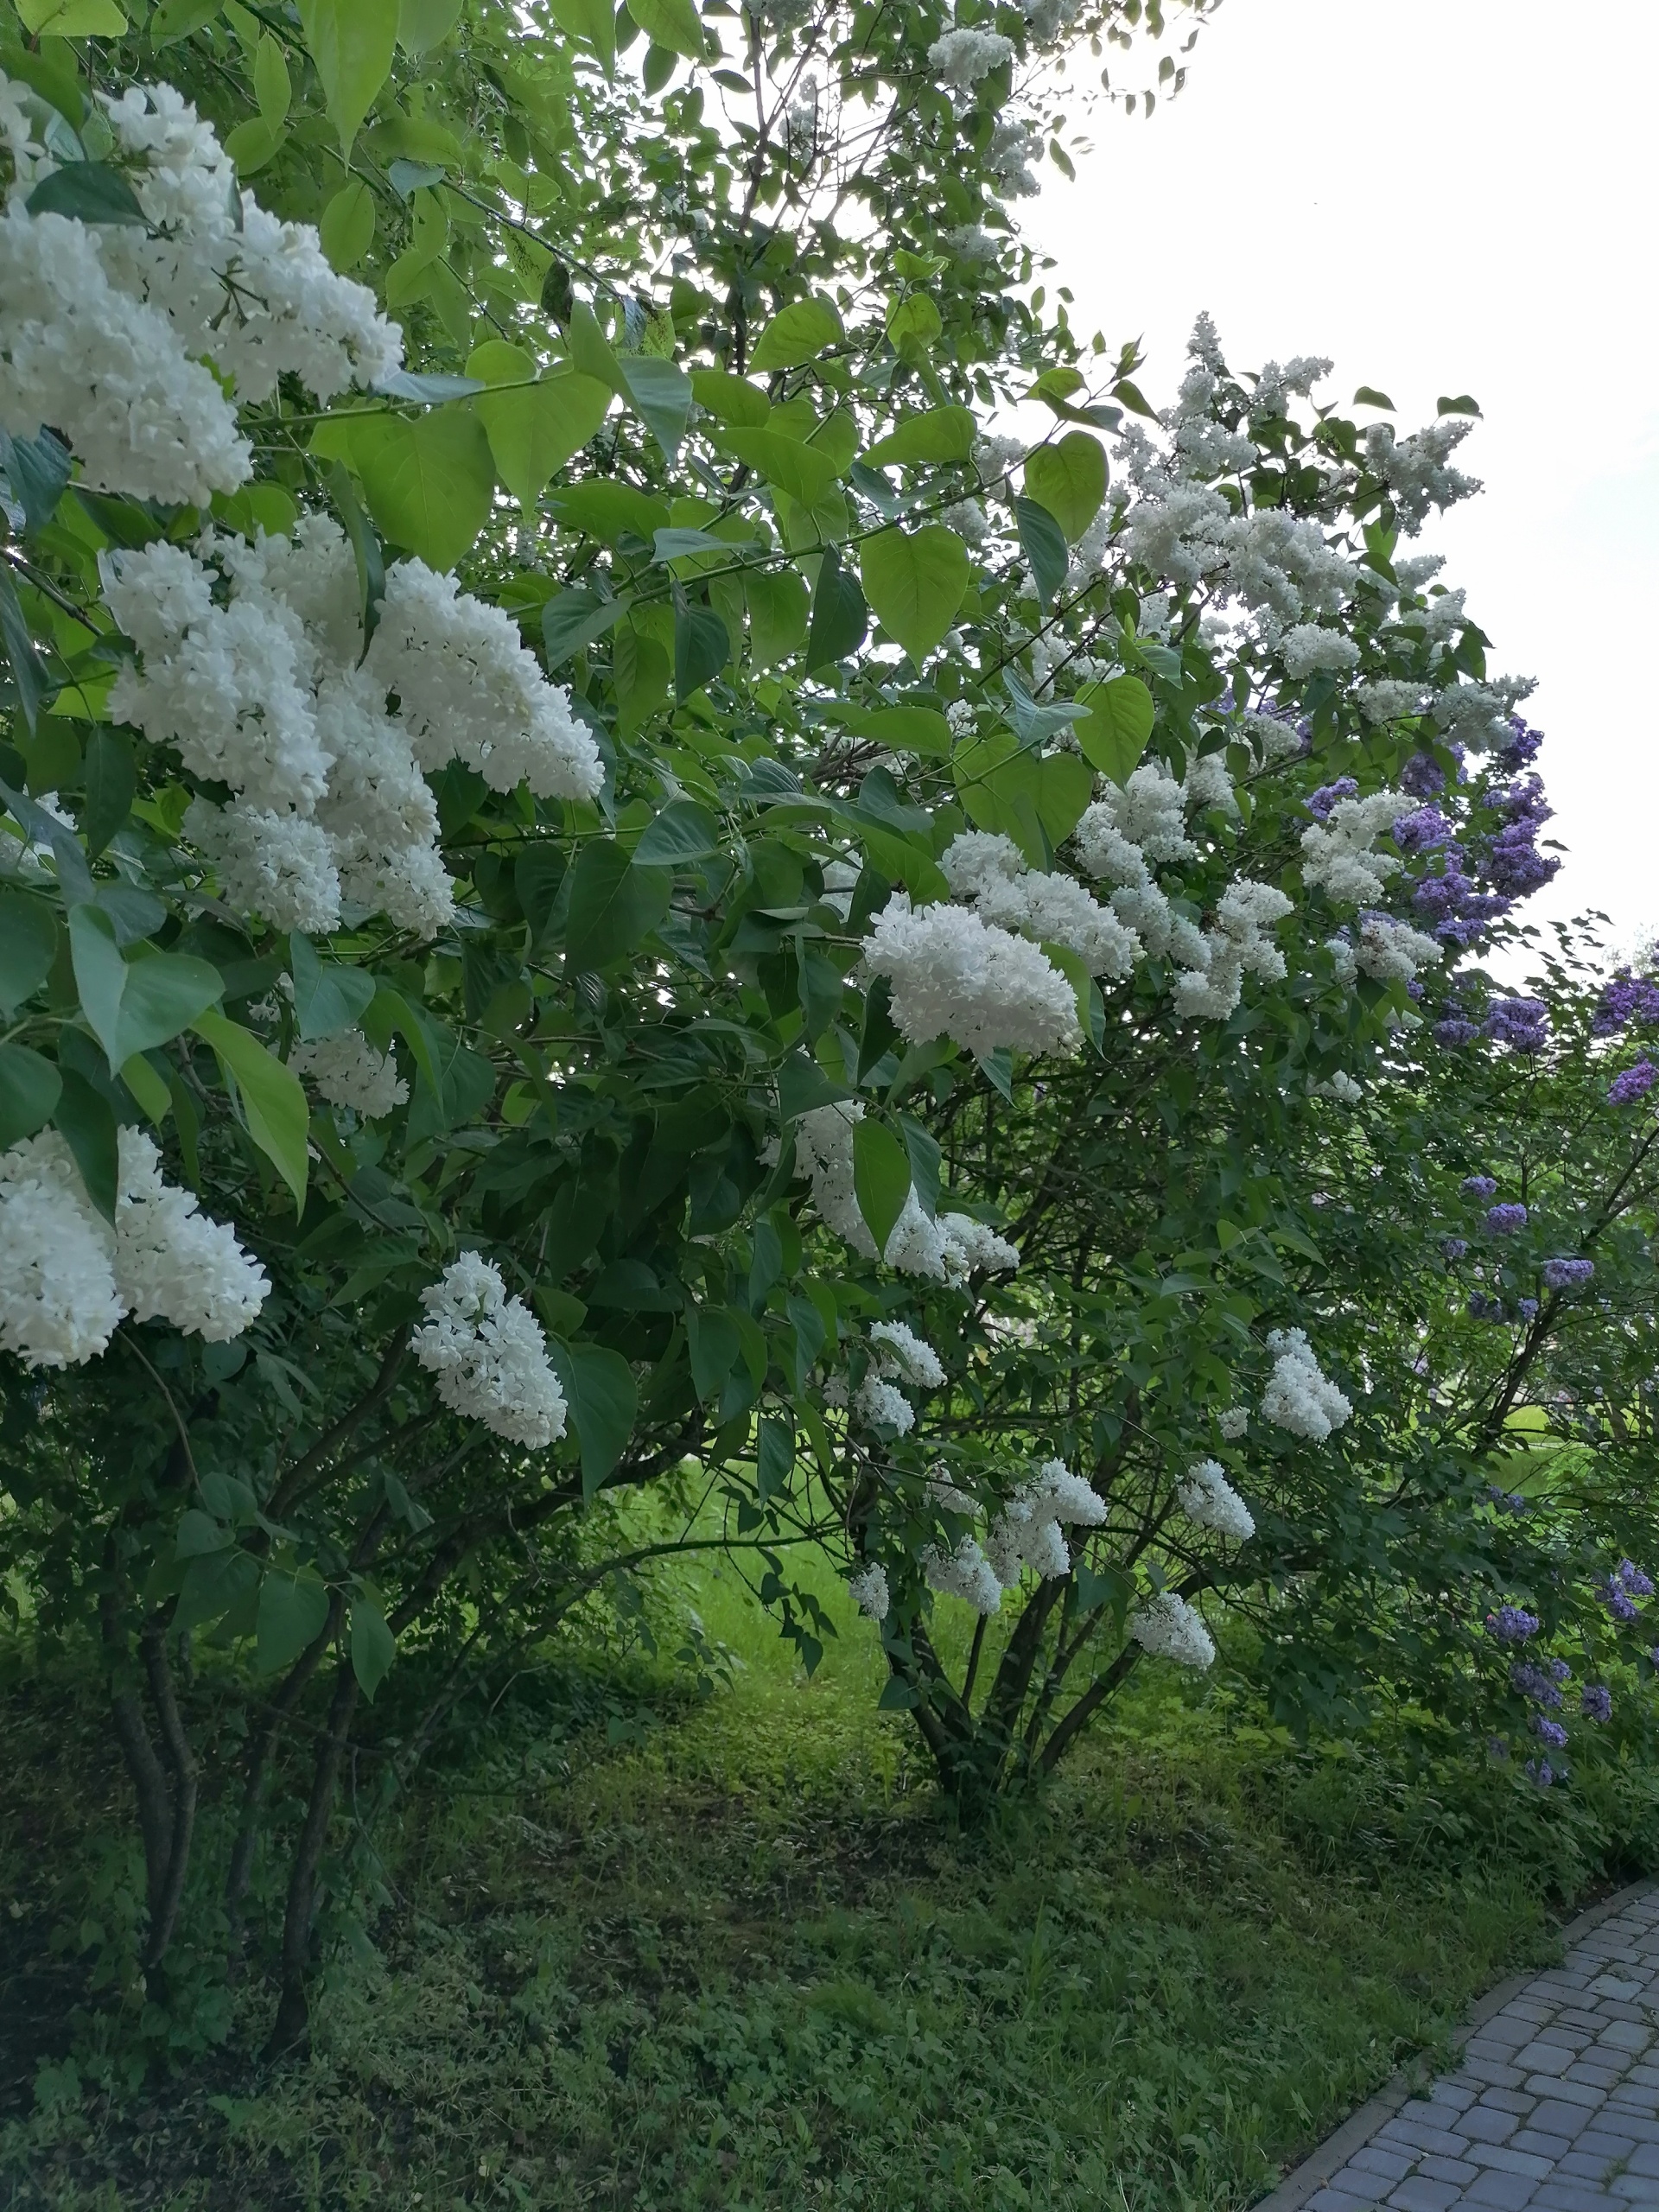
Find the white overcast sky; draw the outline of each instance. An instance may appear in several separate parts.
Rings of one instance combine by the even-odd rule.
[[[1533,0],[1227,0],[1190,55],[1185,91],[1145,121],[1098,110],[1075,186],[1055,180],[1025,213],[1026,233],[1058,259],[1082,336],[1143,337],[1149,359],[1140,381],[1155,405],[1172,396],[1194,311],[1208,308],[1236,368],[1301,352],[1333,356],[1337,369],[1320,395],[1348,400],[1362,383],[1389,394],[1404,429],[1432,418],[1438,395],[1473,394],[1484,414],[1459,461],[1486,484],[1483,495],[1426,525],[1420,548],[1448,556],[1443,582],[1467,586],[1469,611],[1493,641],[1492,668],[1539,679],[1524,714],[1548,734],[1541,762],[1568,857],[1558,879],[1528,906],[1534,920],[1601,908],[1624,945],[1659,927],[1659,683],[1651,666],[1654,610],[1659,604],[1659,278],[1654,245],[1659,181],[1659,11],[1649,0],[1608,0],[1594,9]]]

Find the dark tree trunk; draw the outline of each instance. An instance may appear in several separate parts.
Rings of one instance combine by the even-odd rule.
[[[318,1872],[327,1838],[339,1774],[358,1693],[357,1679],[348,1657],[341,1657],[325,1732],[318,1744],[310,1800],[292,1866],[283,1924],[278,2009],[265,2054],[268,2060],[302,2050],[308,2039],[308,2003],[306,1986]]]

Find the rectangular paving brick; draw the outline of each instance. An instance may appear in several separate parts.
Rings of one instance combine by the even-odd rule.
[[[1446,2212],[1456,2204],[1462,2192],[1458,2185],[1430,2180],[1420,2176],[1413,2176],[1399,2184],[1387,2200],[1388,2205],[1397,2212]]]
[[[1523,2212],[1535,2202],[1535,2183],[1528,2177],[1493,2171],[1483,2173],[1467,2190],[1464,2202],[1468,2205],[1491,2209],[1491,2212]]]
[[[1345,2175],[1357,2169],[1375,2173],[1391,2181],[1397,2181],[1404,2177],[1414,2162],[1414,2154],[1390,2148],[1375,2141],[1356,2152],[1343,2171]]]

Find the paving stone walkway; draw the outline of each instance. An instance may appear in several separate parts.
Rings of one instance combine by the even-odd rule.
[[[1630,1900],[1573,1943],[1561,1966],[1523,1983],[1475,2028],[1465,2047],[1462,2065],[1382,2121],[1356,2148],[1342,2140],[1344,2160],[1309,2195],[1287,2183],[1261,2209],[1293,2202],[1313,2212],[1365,2212],[1383,2205],[1400,2212],[1448,2212],[1454,2207],[1486,2208],[1486,2212],[1659,2212],[1659,1888]]]

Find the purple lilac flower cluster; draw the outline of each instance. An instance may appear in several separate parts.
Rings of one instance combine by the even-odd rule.
[[[1653,1595],[1654,1585],[1651,1580],[1630,1560],[1624,1559],[1599,1592],[1605,1605],[1616,1620],[1627,1625],[1638,1618],[1637,1599]]]
[[[1501,1642],[1518,1643],[1525,1641],[1536,1633],[1541,1624],[1539,1618],[1521,1608],[1505,1604],[1486,1616],[1485,1625],[1489,1632]]]
[[[1615,1077],[1607,1092],[1607,1102],[1618,1107],[1631,1103],[1644,1096],[1659,1077],[1659,1068],[1644,1057]]]
[[[1507,1236],[1516,1232],[1526,1226],[1528,1220],[1528,1210],[1524,1204],[1508,1202],[1491,1206],[1485,1216],[1485,1224],[1489,1233],[1497,1236]]]
[[[1469,1249],[1467,1240],[1455,1236],[1446,1236],[1440,1241],[1440,1252],[1448,1263],[1455,1263],[1465,1256]]]
[[[1569,1741],[1567,1730],[1562,1723],[1549,1719],[1541,1713],[1535,1713],[1530,1716],[1529,1726],[1532,1732],[1553,1750],[1565,1750]]]
[[[1538,1662],[1517,1660],[1510,1667],[1510,1685],[1534,1703],[1548,1710],[1560,1710],[1563,1702],[1562,1685],[1570,1676],[1570,1667],[1561,1659],[1549,1659]]]
[[[1307,811],[1321,823],[1326,821],[1336,804],[1343,799],[1357,796],[1359,788],[1356,779],[1351,777],[1341,777],[1330,784],[1316,789],[1304,802]]]
[[[1428,753],[1420,753],[1408,759],[1400,773],[1399,780],[1402,787],[1411,795],[1425,800],[1434,798],[1445,790],[1446,780],[1445,772],[1437,761]]]
[[[1459,1014],[1453,1014],[1442,1019],[1433,1026],[1433,1033],[1437,1042],[1450,1047],[1459,1047],[1473,1041],[1481,1033],[1479,1025]]]
[[[1509,902],[1523,899],[1549,882],[1559,871],[1562,861],[1558,855],[1546,856],[1537,849],[1536,840],[1542,825],[1554,814],[1544,796],[1541,780],[1535,772],[1517,779],[1497,804],[1504,823],[1491,842],[1486,855],[1486,872],[1497,892]]]
[[[1464,1178],[1459,1187],[1464,1195],[1482,1198],[1489,1198],[1495,1196],[1497,1186],[1496,1179],[1490,1176],[1477,1174]]]
[[[1420,880],[1413,893],[1413,905],[1444,942],[1465,949],[1520,901],[1548,883],[1560,870],[1560,859],[1538,850],[1538,835],[1552,813],[1538,775],[1522,772],[1536,754],[1542,735],[1516,720],[1514,738],[1497,755],[1497,766],[1514,778],[1506,789],[1487,793],[1484,803],[1499,818],[1493,832],[1468,831],[1460,842],[1437,806],[1427,804],[1395,821],[1395,841],[1408,855],[1440,854],[1439,869]],[[1409,760],[1401,775],[1402,786],[1414,796],[1430,802],[1445,790],[1446,776],[1430,755],[1418,754]]]
[[[1608,1722],[1611,1717],[1611,1695],[1609,1688],[1600,1684],[1584,1687],[1581,1695],[1580,1710],[1586,1717],[1598,1722]]]
[[[1529,1321],[1535,1317],[1539,1310],[1539,1302],[1535,1298],[1527,1297],[1517,1300],[1517,1313],[1522,1319]]]
[[[1467,1302],[1467,1311],[1470,1318],[1478,1321],[1498,1323],[1504,1319],[1504,1310],[1502,1300],[1481,1292],[1472,1292]]]
[[[1659,983],[1649,978],[1634,976],[1627,970],[1620,970],[1605,984],[1592,1024],[1592,1033],[1600,1036],[1616,1034],[1634,1022],[1645,1025],[1659,1021]]]
[[[1489,1501],[1498,1512],[1522,1516],[1531,1510],[1529,1502],[1522,1494],[1507,1492],[1497,1485],[1488,1485],[1486,1494]]]
[[[1506,772],[1513,774],[1531,765],[1542,744],[1544,734],[1529,726],[1518,715],[1511,715],[1509,719],[1513,735],[1508,744],[1499,750],[1496,757],[1498,766]]]
[[[1541,1051],[1548,1036],[1548,1013],[1544,1002],[1532,998],[1518,996],[1492,1001],[1482,1029],[1485,1035],[1522,1054]]]
[[[1428,803],[1395,819],[1392,826],[1392,837],[1402,853],[1413,857],[1437,850],[1449,844],[1454,835],[1453,827],[1436,805]]]
[[[1594,1263],[1585,1257],[1556,1257],[1545,1260],[1541,1269],[1542,1278],[1547,1287],[1554,1290],[1572,1290],[1585,1287],[1595,1274]]]
[[[1548,1789],[1558,1780],[1566,1781],[1568,1771],[1566,1768],[1556,1769],[1546,1759],[1527,1761],[1523,1770],[1527,1778],[1540,1789]]]

